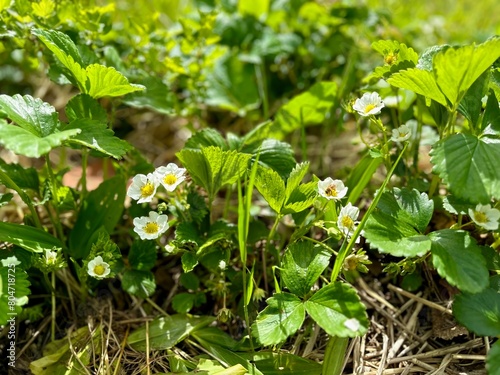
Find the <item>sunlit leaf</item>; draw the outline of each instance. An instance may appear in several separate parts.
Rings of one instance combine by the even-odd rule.
[[[87,84],[89,87],[83,92],[85,92],[95,99],[107,96],[113,97],[120,96],[133,92],[144,90],[144,86],[129,83],[128,79],[115,69],[112,67],[108,67],[98,64],[93,64],[86,67],[86,72],[88,80]]]
[[[287,248],[283,260],[281,268],[281,274],[283,281],[291,293],[303,298],[310,292],[312,287],[316,282],[329,263],[331,255],[324,246],[316,245],[310,241],[303,240],[294,243]]]
[[[431,161],[434,166],[433,171],[438,174],[448,186],[452,193],[459,198],[474,203],[489,203],[492,197],[499,199],[500,195],[500,153],[500,140],[484,137],[479,138],[472,135],[462,133],[450,136],[436,143],[431,151]]]
[[[432,262],[441,277],[445,278],[451,285],[455,286],[462,291],[473,293],[479,292],[488,286],[488,272],[485,260],[480,249],[472,238],[468,234],[468,232],[448,229],[444,229],[428,234],[433,243],[431,248],[432,258]]]
[[[56,238],[50,234],[40,229],[24,225],[4,222],[0,222],[0,241],[17,245],[27,250],[41,253],[45,250],[53,250],[53,248],[59,249],[63,248],[63,244]]]
[[[137,329],[130,334],[127,340],[128,345],[136,350],[145,351],[148,345],[150,350],[164,350],[172,347],[186,338],[194,331],[202,328],[213,322],[215,318],[208,316],[198,317],[194,317],[183,315],[173,315],[169,316],[162,316],[149,323],[148,329],[145,325]]]
[[[306,311],[318,325],[319,325],[330,335],[342,337],[352,337],[361,336],[367,331],[369,324],[365,307],[361,302],[354,288],[346,283],[336,281],[322,288],[309,299],[305,303]]]
[[[287,293],[278,293],[267,300],[268,306],[261,312],[260,312],[252,326],[252,334],[264,345],[275,345],[281,343],[288,337],[296,332],[302,324],[305,318],[305,311],[304,304],[295,295]]]

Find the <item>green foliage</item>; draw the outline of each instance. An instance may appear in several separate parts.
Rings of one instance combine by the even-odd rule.
[[[486,361],[486,368],[488,372],[489,375],[496,375],[500,374],[500,341],[496,341],[491,347],[488,353],[488,355]]]
[[[133,331],[128,337],[127,344],[136,350],[145,351],[148,345],[150,350],[164,350],[172,347],[182,341],[195,331],[207,326],[214,321],[214,318],[206,316],[202,317],[193,317],[178,314],[170,316],[160,317],[148,324],[148,327],[143,326]],[[149,346],[145,341],[149,339]],[[146,336],[146,331],[150,333]]]
[[[54,248],[60,249],[64,247],[61,241],[43,230],[25,225],[22,225],[4,222],[0,222],[0,241],[13,244],[30,251],[42,253],[45,250],[51,250]]]
[[[128,258],[130,265],[133,269],[139,270],[148,271],[154,266],[157,258],[156,247],[155,242],[149,241],[135,240],[132,245],[128,254]]]
[[[150,271],[146,271],[138,270],[132,269],[134,270],[127,270],[123,273],[122,284],[122,288],[130,294],[143,298],[147,298],[153,294],[156,288],[156,283],[153,275]]]
[[[318,82],[305,92],[296,96],[287,103],[281,107],[271,128],[271,135],[278,138],[302,127],[310,125],[318,125],[324,122],[332,107],[334,105],[337,93],[337,85],[333,82]]]
[[[453,313],[458,321],[476,334],[483,336],[498,336],[500,333],[500,322],[499,318],[500,304],[500,296],[494,288],[485,288],[482,292],[474,294],[467,293],[463,293],[456,296],[453,306]]]
[[[69,238],[69,254],[77,259],[85,258],[89,253],[96,232],[102,225],[108,233],[112,233],[116,225],[120,220],[123,209],[123,204],[125,197],[125,182],[122,176],[115,176],[101,183],[97,189],[89,193],[81,207],[74,226]]]
[[[490,201],[491,197],[500,198],[500,166],[496,161],[500,156],[500,142],[496,139],[485,137],[479,137],[463,133],[453,135],[436,143],[431,152],[431,161],[434,165],[433,171],[437,173],[448,185],[452,193],[459,198],[474,203],[486,203]]]
[[[236,152],[238,151],[223,151],[220,147],[209,146],[201,149],[201,151],[188,149],[184,149],[176,155],[186,168],[196,183],[205,188],[209,195],[211,202],[220,188],[226,185],[235,183],[242,175],[245,171],[247,167],[250,155]]]
[[[291,293],[299,297],[304,298],[311,292],[311,289],[328,265],[331,257],[327,250],[322,245],[314,245],[311,241],[302,240],[294,243],[288,247],[283,259],[281,273],[283,281]]]

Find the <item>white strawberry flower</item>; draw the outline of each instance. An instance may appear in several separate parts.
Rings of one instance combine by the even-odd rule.
[[[490,204],[486,205],[478,204],[474,210],[469,208],[469,215],[474,222],[479,226],[485,229],[490,230],[497,230],[499,226],[500,211],[498,209],[492,208]]]
[[[181,183],[186,179],[185,175],[186,169],[180,168],[174,163],[170,163],[166,166],[162,166],[157,168],[154,173],[157,179],[163,186],[167,191],[171,192],[175,190],[177,186]]]
[[[95,278],[99,279],[103,279],[107,277],[110,273],[110,267],[108,263],[104,262],[101,256],[97,256],[92,260],[88,263],[88,269],[87,271],[89,275]]]
[[[133,199],[138,201],[138,203],[151,202],[151,201],[156,193],[157,188],[159,184],[156,177],[152,172],[147,175],[141,174],[136,175],[132,180],[132,184],[130,186],[127,191],[127,195]]]
[[[404,124],[399,127],[400,128],[394,129],[392,131],[392,135],[391,140],[395,142],[403,142],[407,140],[411,137],[411,130],[408,126]]]
[[[353,235],[356,229],[356,221],[358,217],[359,213],[359,208],[352,206],[350,201],[346,206],[342,208],[338,217],[337,224],[340,231],[349,237]]]
[[[13,256],[0,260],[1,264],[2,262],[3,267],[10,267],[11,265],[16,266],[22,263],[17,259],[17,257],[16,256]]]
[[[57,252],[55,251],[45,250],[46,263],[47,265],[51,265],[55,263],[57,258]]]
[[[365,117],[367,116],[374,115],[378,114],[385,105],[381,98],[377,92],[370,93],[366,93],[360,98],[356,99],[355,103],[352,108],[357,111],[360,115]]]
[[[156,239],[162,234],[169,228],[167,215],[161,215],[154,211],[151,211],[148,217],[145,216],[137,218],[134,218],[133,222],[134,226],[134,231],[139,235],[142,240],[149,239]]]
[[[322,181],[318,181],[318,193],[325,198],[329,200],[339,200],[343,198],[346,194],[348,189],[341,180],[334,180],[329,177]]]

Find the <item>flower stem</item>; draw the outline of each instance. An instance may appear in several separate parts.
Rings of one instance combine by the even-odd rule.
[[[56,297],[55,293],[56,283],[55,272],[54,270],[51,274],[51,284],[52,288],[51,295],[52,315],[51,328],[51,342],[55,341],[55,337],[56,317]]]
[[[378,191],[371,204],[365,214],[362,220],[356,229],[356,230],[348,242],[346,241],[342,246],[335,262],[331,277],[332,282],[336,280],[339,275],[340,271],[345,259],[352,249],[358,237],[361,233],[370,215],[377,205],[395,169],[402,157],[408,147],[408,143],[405,144],[397,159],[392,166],[385,179]]]

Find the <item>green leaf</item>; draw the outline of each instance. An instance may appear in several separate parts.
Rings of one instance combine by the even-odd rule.
[[[188,171],[195,182],[205,188],[212,199],[222,186],[234,183],[241,177],[246,170],[251,156],[247,154],[238,153],[237,151],[224,151],[218,147],[211,146],[202,148],[200,153],[200,151],[189,149],[184,149],[176,154]]]
[[[419,233],[412,225],[402,221],[398,221],[391,215],[377,209],[371,214],[366,223],[364,232],[364,236],[371,246],[377,248],[380,252],[387,253],[396,256],[412,257],[417,256],[422,256],[430,250],[431,242],[428,237]]]
[[[310,241],[303,240],[294,243],[287,247],[281,268],[281,275],[284,283],[291,293],[303,298],[310,292],[312,287],[329,264],[331,256],[324,246],[314,244]]]
[[[39,191],[40,184],[39,180],[38,171],[34,168],[25,168],[18,164],[8,164],[0,159],[0,170],[7,174],[10,179],[21,189],[31,189],[37,192]],[[3,181],[0,177],[0,181],[8,188],[13,189],[13,186],[8,185],[7,181]]]
[[[8,267],[0,267],[0,325],[5,326],[9,319],[21,313],[22,309],[20,303],[27,302],[27,296],[31,294],[29,287],[30,283],[28,280],[28,274],[19,265],[14,268]],[[13,279],[15,283],[11,283]],[[15,297],[14,301],[11,297]]]
[[[252,326],[252,333],[259,341],[262,345],[275,345],[284,341],[298,330],[302,324],[305,318],[305,310],[304,305],[295,295],[287,293],[277,293],[266,301],[268,305],[263,311],[259,313],[255,321]]]
[[[109,129],[105,123],[85,118],[72,121],[71,123],[64,127],[65,131],[76,130],[80,130],[77,135],[66,141],[65,143],[81,145],[100,152],[116,159],[120,159],[132,148],[129,143],[115,136],[113,131]]]
[[[247,353],[241,354],[246,358],[252,361],[263,374],[270,375],[321,375],[322,371],[322,368],[320,364],[310,359],[303,358],[284,351],[275,352],[263,351],[264,350],[254,353]],[[254,374],[251,371],[250,374]]]
[[[297,213],[302,211],[308,208],[313,204],[316,199],[317,195],[317,182],[312,181],[308,183],[302,184],[292,191],[291,195],[283,207],[281,213],[284,214],[293,213]]]
[[[497,340],[490,349],[487,356],[486,361],[486,369],[489,375],[500,375],[500,341]]]
[[[87,88],[84,92],[88,93],[92,98],[96,99],[107,96],[114,97],[125,95],[132,92],[144,90],[144,86],[129,83],[128,79],[114,68],[98,64],[93,64],[86,67],[86,72],[88,81]]]
[[[352,337],[361,336],[367,331],[369,324],[365,307],[361,302],[354,288],[343,282],[336,281],[322,288],[309,299],[305,303],[306,310],[313,320],[329,334],[333,336],[346,337]],[[349,324],[348,320],[355,320],[360,324],[356,329],[352,329]]]
[[[368,185],[376,171],[384,159],[380,157],[373,159],[367,152],[351,171],[349,176],[346,182],[346,186],[348,187],[348,202],[354,205],[367,185]]]
[[[482,292],[474,294],[466,293],[462,293],[456,296],[453,305],[453,313],[459,323],[478,335],[485,336],[496,336],[500,335],[500,294],[495,290],[491,288],[485,288]]]
[[[69,122],[72,122],[79,119],[89,119],[102,122],[103,123],[107,123],[107,114],[105,110],[99,103],[99,102],[87,94],[81,94],[77,95],[70,99],[66,106],[65,111],[68,118]]]
[[[72,231],[69,237],[69,254],[77,259],[84,258],[89,254],[91,247],[91,240],[94,233],[99,227],[104,226],[107,232],[111,234],[120,219],[123,211],[126,189],[126,182],[122,176],[115,176],[101,183],[98,188],[90,192],[83,203]]]
[[[428,71],[413,68],[411,69],[403,70],[391,76],[387,81],[391,85],[393,86],[410,90],[425,97],[436,101],[446,107],[449,106],[445,96],[438,86],[432,73]]]
[[[265,166],[272,169],[278,173],[283,179],[287,178],[291,171],[296,165],[296,163],[293,150],[290,144],[272,139],[265,139],[260,145],[256,142],[255,146],[251,145],[244,145],[241,152],[252,154],[252,161],[254,161],[258,152],[259,154],[259,165]]]
[[[473,127],[477,126],[478,122],[482,109],[482,98],[487,94],[489,83],[489,71],[486,71],[477,79],[467,91],[464,97],[460,102],[458,109],[467,119]]]
[[[373,42],[371,46],[373,50],[378,52],[385,57],[390,54],[394,55],[396,62],[405,61],[410,61],[417,65],[418,59],[418,54],[411,48],[410,48],[403,43],[399,43],[398,41],[388,40],[378,40],[380,41]]]
[[[148,332],[146,326],[142,326],[130,334],[126,343],[136,350],[145,351],[147,347],[146,340],[149,340],[149,350],[163,350],[171,348],[188,337],[191,333],[208,325],[216,319],[209,316],[195,317],[177,314],[170,316],[162,316],[149,323]]]
[[[154,241],[144,241],[136,239],[133,243],[128,254],[128,258],[130,265],[133,269],[147,271],[151,270],[154,266],[157,258],[157,254],[156,245]]]
[[[453,135],[436,143],[431,151],[431,161],[434,166],[433,171],[438,174],[448,186],[452,193],[459,198],[474,203],[489,203],[492,197],[499,199],[500,195],[500,161],[500,140],[483,137],[479,138],[472,135],[462,133]]]
[[[152,295],[156,288],[156,283],[153,275],[150,271],[132,270],[128,270],[124,272],[122,279],[122,288],[127,292],[132,295],[137,296],[141,298],[146,298]]]
[[[59,146],[66,140],[78,134],[81,131],[78,129],[73,129],[51,134],[45,137],[41,137],[32,133],[29,131],[14,125],[7,124],[4,120],[0,119],[0,144],[17,154],[29,157],[37,158],[48,153],[54,148]]]
[[[481,252],[481,250],[467,232],[459,230],[444,229],[428,234],[432,241],[432,262],[438,273],[452,285],[463,291],[473,293],[479,292],[488,286],[488,270],[486,266],[486,262]]]
[[[218,107],[232,111],[244,116],[246,112],[257,108],[260,104],[260,96],[256,82],[254,65],[242,62],[236,54],[229,53],[217,60],[213,72],[205,79],[208,85],[206,96],[206,104],[212,106]]]
[[[453,106],[459,103],[461,99],[466,92],[472,85],[500,56],[500,37],[495,37],[477,46],[471,45],[455,48],[452,47],[441,51],[436,54],[433,59],[433,72],[437,84],[441,90],[449,100]]]
[[[297,164],[290,174],[286,182],[285,195],[285,200],[289,200],[292,193],[299,185],[307,173],[309,166],[309,162],[302,162],[304,163]]]
[[[281,139],[287,134],[304,126],[320,124],[324,122],[335,102],[337,91],[337,86],[335,82],[327,81],[325,82],[318,82],[312,86],[309,90],[291,99],[288,103],[281,107],[271,128],[271,136],[275,138]]]
[[[56,132],[59,123],[57,113],[54,107],[49,104],[44,102],[40,99],[28,95],[22,96],[17,94],[11,97],[7,95],[0,95],[0,110],[4,111],[11,120],[25,130],[36,136],[41,138],[46,137]]]
[[[266,14],[269,10],[270,0],[240,0],[238,3],[238,13],[245,15],[251,15],[258,19],[261,15]]]
[[[186,313],[190,311],[193,307],[195,303],[197,297],[195,294],[183,292],[177,294],[173,297],[171,302],[172,304],[172,308],[178,313]]]
[[[195,254],[188,252],[187,252],[182,255],[181,259],[183,270],[186,273],[192,271],[196,266],[198,263],[198,258]]]
[[[394,217],[396,221],[401,221],[411,225],[421,233],[424,233],[433,215],[434,205],[433,201],[429,199],[426,193],[421,193],[415,189],[410,190],[406,188],[401,189],[395,188],[390,192],[385,192],[382,196],[377,206],[381,211]]]
[[[60,249],[63,248],[63,244],[59,240],[48,233],[40,229],[28,226],[4,222],[0,222],[0,241],[17,245],[27,250],[28,250],[40,253],[46,250]]]
[[[268,203],[271,208],[278,213],[280,213],[285,199],[285,183],[277,172],[269,168],[259,167],[257,171],[255,182],[256,187],[260,193]]]
[[[491,90],[487,100],[482,123],[481,130],[483,130],[485,135],[487,134],[500,135],[500,108],[498,99]]]
[[[214,146],[218,147],[223,150],[226,151],[228,148],[226,141],[218,131],[212,128],[207,128],[196,132],[187,140],[184,146],[184,149],[188,149],[201,150],[203,147]]]
[[[162,114],[171,115],[175,115],[177,112],[177,98],[173,90],[171,89],[157,77],[148,77],[138,82],[146,88],[144,91],[138,91],[127,95],[123,98],[123,102],[131,107],[140,108],[148,108]]]
[[[14,195],[11,193],[8,193],[4,194],[0,194],[0,207],[1,207],[7,204],[13,199]]]
[[[80,54],[74,42],[65,34],[61,32],[53,30],[47,30],[35,29],[31,31],[46,45],[49,50],[53,52],[56,57],[68,71],[64,75],[76,86],[82,91],[85,91],[87,78],[82,59]]]

